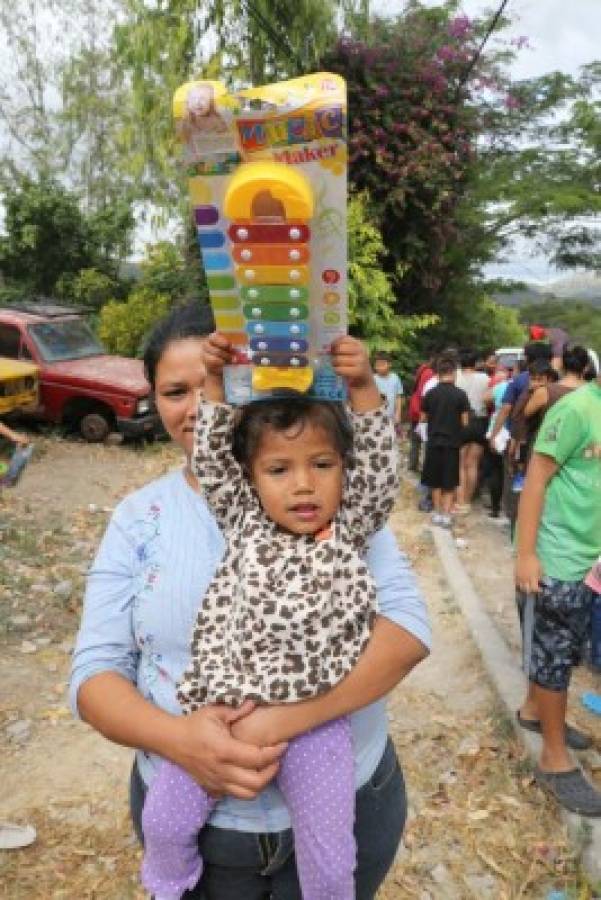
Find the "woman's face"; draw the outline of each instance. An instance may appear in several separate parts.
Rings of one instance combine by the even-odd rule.
[[[199,337],[191,337],[172,341],[166,347],[156,368],[155,393],[157,409],[167,433],[184,451],[189,458],[193,449],[194,431],[198,402],[198,393],[203,387],[206,373],[203,350],[204,339]]]

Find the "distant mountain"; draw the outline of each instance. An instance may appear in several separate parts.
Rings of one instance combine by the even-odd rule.
[[[601,276],[589,272],[585,273],[576,273],[547,282],[526,282],[523,287],[508,291],[493,291],[493,298],[502,305],[516,307],[548,301],[577,301],[586,302],[597,307],[601,308]]]

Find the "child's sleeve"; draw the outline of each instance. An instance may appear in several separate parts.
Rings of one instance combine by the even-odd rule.
[[[204,496],[220,527],[227,529],[235,524],[242,508],[250,498],[250,487],[241,467],[232,454],[232,438],[235,421],[236,409],[226,404],[209,402],[203,399],[199,405],[196,423],[194,448],[192,458],[192,469],[198,480]]]
[[[359,414],[348,411],[354,435],[352,463],[347,467],[344,497],[344,503],[353,532],[366,536],[382,528],[388,519],[399,489],[399,468],[398,449],[393,422],[383,404],[377,411]]]

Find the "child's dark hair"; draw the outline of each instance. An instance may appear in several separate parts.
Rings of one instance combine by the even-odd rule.
[[[345,462],[351,457],[353,442],[353,432],[343,405],[339,403],[316,400],[300,396],[278,398],[253,402],[242,408],[239,419],[234,429],[232,440],[232,452],[237,461],[246,468],[250,468],[266,430],[271,429],[277,432],[288,432],[295,429],[297,435],[301,435],[307,423],[323,429],[331,440],[333,445]]]
[[[199,338],[206,337],[214,331],[215,325],[212,310],[208,305],[203,305],[196,301],[189,304],[174,307],[167,316],[158,322],[146,341],[143,357],[145,375],[154,391],[157,367],[168,345],[172,342],[189,338]]]
[[[553,380],[553,376],[556,374],[549,360],[544,358],[536,358],[528,366],[528,374],[534,377],[546,377],[550,380]]]
[[[566,344],[563,350],[562,357],[562,365],[565,372],[575,374],[582,376],[586,370],[590,363],[590,356],[586,348],[578,345]]]
[[[436,369],[438,376],[446,376],[455,373],[457,369],[457,364],[455,358],[445,355],[438,358]]]
[[[550,343],[535,341],[530,341],[524,347],[524,354],[528,364],[532,363],[537,359],[542,359],[551,360],[553,353]]]
[[[372,362],[374,363],[379,360],[385,361],[391,363],[391,355],[388,351],[378,350],[372,354]]]
[[[471,350],[463,350],[460,354],[460,363],[462,368],[467,368],[471,369],[475,368],[478,360],[478,356],[477,353]]]

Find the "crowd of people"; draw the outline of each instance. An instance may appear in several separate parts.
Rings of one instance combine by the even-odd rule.
[[[601,378],[597,359],[583,347],[565,342],[560,353],[544,340],[529,341],[513,369],[499,365],[496,357],[447,350],[417,369],[409,409],[411,422],[409,468],[419,472],[420,448],[425,447],[421,469],[422,509],[433,508],[432,523],[450,529],[456,516],[469,514],[477,490],[490,493],[489,516],[508,525],[515,547],[516,600],[522,631],[524,671],[528,680],[528,691],[516,715],[520,726],[542,734],[542,751],[535,772],[536,781],[566,809],[593,817],[601,817],[601,794],[570,756],[569,749],[582,750],[592,745],[589,736],[566,723],[567,695],[572,670],[588,651],[593,664],[600,667],[601,576]],[[601,707],[599,695],[590,696],[589,708]]]
[[[583,346],[566,344],[559,357],[554,357],[552,345],[543,341],[531,341],[523,348],[523,354],[507,364],[493,354],[480,354],[448,348],[419,366],[414,377],[414,386],[409,402],[409,469],[421,476],[422,497],[420,509],[432,512],[435,524],[451,528],[454,517],[469,515],[473,499],[481,493],[489,494],[489,515],[514,532],[519,496],[523,488],[527,464],[544,415],[561,398],[596,377],[597,363]],[[446,494],[443,510],[440,506],[440,492]]]

